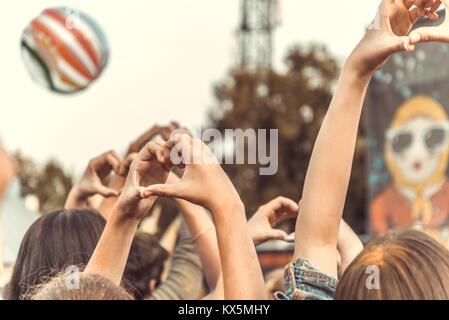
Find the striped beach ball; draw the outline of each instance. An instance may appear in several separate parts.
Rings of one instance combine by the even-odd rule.
[[[109,56],[109,50],[105,35],[97,23],[90,17],[77,9],[70,7],[57,7],[44,10],[39,16],[32,20],[23,32],[21,40],[21,48],[22,58],[29,73],[35,81],[50,90],[60,93],[74,93],[86,88],[98,78],[107,65]]]

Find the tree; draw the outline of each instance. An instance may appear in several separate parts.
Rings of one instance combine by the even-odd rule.
[[[261,176],[258,172],[260,165],[224,165],[225,170],[237,188],[250,216],[261,205],[280,195],[299,200],[314,142],[330,102],[339,72],[339,64],[323,45],[312,44],[304,47],[296,46],[290,49],[285,59],[287,70],[284,74],[271,71],[267,76],[243,70],[232,70],[228,79],[217,84],[214,91],[216,104],[209,114],[210,126],[218,129],[223,133],[225,129],[278,129],[279,169],[275,176]],[[364,232],[365,222],[365,206],[364,147],[362,135],[360,135],[357,144],[355,160],[344,216],[351,225],[359,232]]]
[[[35,195],[39,200],[41,213],[46,213],[63,208],[67,197],[73,185],[73,178],[71,174],[66,173],[61,165],[57,162],[53,160],[49,161],[41,167],[37,166],[33,160],[25,157],[18,151],[14,156],[16,160],[18,168],[18,178],[20,182],[22,196]]]

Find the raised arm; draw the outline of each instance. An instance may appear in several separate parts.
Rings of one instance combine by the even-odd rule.
[[[224,291],[225,299],[266,299],[266,292],[263,278],[254,245],[251,238],[245,215],[245,209],[237,192],[211,152],[201,141],[192,139],[189,135],[177,136],[167,143],[167,148],[172,150],[170,159],[176,158],[179,151],[182,155],[182,160],[186,167],[185,172],[179,183],[173,184],[154,185],[147,188],[143,195],[156,195],[180,198],[207,208],[211,211],[215,224],[223,274]]]
[[[340,223],[339,235],[338,236],[337,248],[341,258],[341,274],[343,274],[346,269],[349,265],[354,259],[363,249],[363,244],[359,238],[354,232],[348,224],[342,219]]]
[[[174,200],[183,217],[192,237],[199,256],[203,267],[203,271],[210,290],[214,291],[217,287],[221,273],[221,264],[217,241],[216,233],[214,224],[211,218],[205,209],[202,207],[182,199],[175,198]],[[173,173],[170,173],[167,183],[172,184],[177,183],[181,180]]]
[[[167,179],[169,171],[163,164],[163,149],[157,144],[150,142],[141,150],[131,165],[125,185],[110,215],[104,230],[95,250],[85,270],[85,273],[92,274],[97,274],[108,278],[116,284],[120,284],[123,273],[127,260],[132,242],[139,223],[154,203],[156,196],[143,196],[143,190],[148,186],[157,183],[164,183]]]
[[[345,64],[334,95],[316,141],[307,173],[304,187],[302,209],[296,225],[295,258],[308,258],[320,271],[337,278],[337,266],[336,262],[338,233],[346,196],[350,175],[362,106],[368,84],[376,69],[380,68],[393,53],[403,50],[411,51],[415,50],[407,36],[414,22],[426,13],[418,8],[412,9],[412,2],[399,0],[385,0],[380,4],[378,15],[362,40],[352,53]]]
[[[157,125],[155,125],[140,136],[129,145],[125,158],[125,161],[129,162],[133,160],[135,154],[139,153],[143,147],[155,137],[159,134],[162,128]],[[103,216],[108,216],[115,204],[117,197],[112,196],[110,197],[106,197],[100,200],[99,210]],[[125,184],[126,180],[126,176],[120,175],[114,175],[107,187],[117,191],[120,191]]]

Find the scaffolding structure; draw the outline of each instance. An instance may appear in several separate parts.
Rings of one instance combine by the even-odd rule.
[[[280,23],[280,7],[279,0],[241,0],[240,17],[240,24],[238,33],[239,47],[239,59],[238,63],[239,67],[245,70],[249,70],[259,72],[266,72],[272,70],[273,44],[273,34],[276,28]]]

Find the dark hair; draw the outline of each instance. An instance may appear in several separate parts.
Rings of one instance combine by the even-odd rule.
[[[63,275],[55,277],[49,282],[38,287],[34,295],[30,296],[29,299],[36,300],[133,300],[133,298],[126,290],[121,287],[116,285],[110,280],[98,275],[95,275],[80,273],[77,287],[69,287],[68,284],[73,279],[69,279],[70,275]]]
[[[102,217],[94,211],[86,209],[72,209],[55,211],[40,217],[28,230],[23,238],[10,283],[6,287],[5,298],[9,300],[29,299],[36,288],[59,274],[69,266],[73,265],[82,269],[89,261],[101,236],[106,223]],[[128,291],[133,292],[138,300],[149,294],[149,284],[152,279],[159,281],[166,260],[169,254],[160,245],[157,239],[150,234],[138,232],[134,239],[124,274],[122,284]]]
[[[413,300],[417,299],[424,300],[449,299],[449,251],[438,242],[425,233],[415,230],[407,230],[400,232],[394,231],[381,238],[370,243],[353,261],[347,268],[338,284],[334,297],[337,300]],[[366,286],[370,276],[369,268],[374,267],[378,270],[378,287]]]
[[[164,248],[160,246],[158,239],[154,236],[145,232],[137,232],[134,238],[126,266],[124,279],[132,285],[131,291],[136,299],[143,299],[150,294],[149,287],[150,280],[156,280],[156,286],[159,284],[165,261],[169,256],[169,254]]]
[[[82,266],[87,264],[99,240],[105,225],[105,221],[99,214],[87,209],[72,209],[52,212],[41,217],[30,227],[23,238],[13,271],[11,280],[6,289],[6,299],[10,300],[27,299],[27,291],[55,276],[70,265]]]

